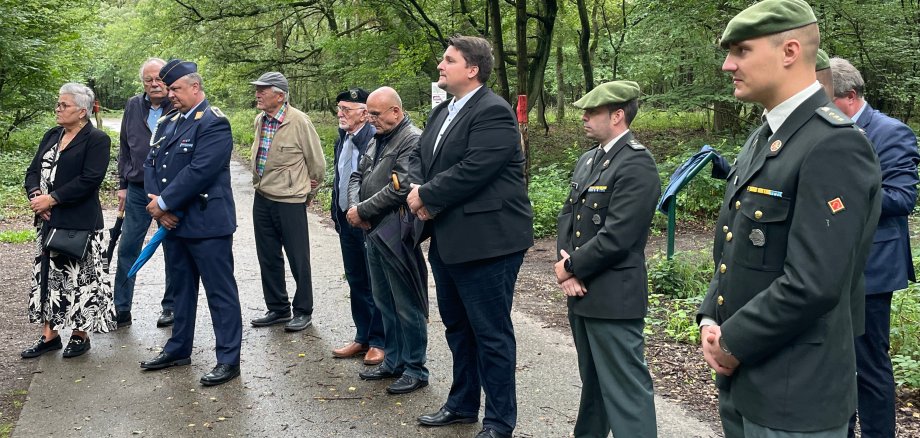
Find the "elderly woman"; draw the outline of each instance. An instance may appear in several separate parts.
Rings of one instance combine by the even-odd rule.
[[[88,123],[95,95],[87,86],[70,82],[61,88],[55,111],[58,125],[45,134],[25,177],[25,189],[36,217],[37,234],[33,276],[28,311],[30,322],[43,324],[42,335],[33,345],[21,353],[22,358],[32,358],[63,347],[58,331],[63,328],[73,329],[72,335],[63,353],[64,358],[80,356],[90,349],[89,332],[106,332],[115,328],[115,311],[111,286],[102,269],[103,221],[98,190],[105,176],[110,156],[110,137]],[[47,238],[53,230],[89,230],[88,247],[81,259],[47,248]]]

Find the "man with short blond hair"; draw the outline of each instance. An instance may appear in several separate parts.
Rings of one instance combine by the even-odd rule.
[[[301,331],[312,324],[313,297],[308,224],[306,211],[308,201],[313,197],[311,180],[320,183],[324,177],[325,163],[319,138],[309,117],[289,103],[289,85],[285,76],[277,72],[267,72],[251,83],[256,89],[255,93],[257,108],[262,110],[254,120],[255,137],[251,151],[252,158],[251,169],[254,189],[253,220],[257,256],[259,261],[262,289],[267,308],[266,314],[251,321],[252,326],[260,327],[285,322],[285,331]],[[287,256],[297,289],[290,303],[286,290],[283,252]]]

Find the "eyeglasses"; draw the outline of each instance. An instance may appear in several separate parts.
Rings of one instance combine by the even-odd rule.
[[[155,78],[151,78],[147,77],[142,79],[145,84],[162,83],[164,83],[162,79],[162,78],[157,77]]]
[[[55,106],[55,109],[60,110],[66,110],[66,109],[71,107],[75,107],[77,105],[71,105],[64,102],[57,102]]]
[[[343,106],[335,106],[334,108],[337,112],[341,112],[346,114],[352,111],[360,110],[365,109],[361,107],[355,108],[351,108]]]
[[[376,120],[379,116],[388,111],[392,109],[397,108],[396,106],[391,106],[382,112],[370,111],[368,113],[368,118],[372,120]]]

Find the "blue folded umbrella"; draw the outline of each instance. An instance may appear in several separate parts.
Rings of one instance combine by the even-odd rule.
[[[138,257],[130,269],[127,275],[128,278],[133,277],[154,254],[164,238],[169,231],[166,227],[161,226],[155,233],[145,247],[143,248]]]

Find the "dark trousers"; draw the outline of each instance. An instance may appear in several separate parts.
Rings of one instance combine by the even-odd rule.
[[[292,308],[295,315],[313,315],[313,297],[308,224],[307,220],[306,203],[286,203],[273,201],[256,192],[253,204],[253,217],[256,251],[260,267],[262,289],[267,308],[271,311],[286,313]],[[282,253],[282,248],[287,257],[296,286],[294,297],[289,304],[286,288],[284,259]]]
[[[233,274],[234,266],[232,251],[232,234],[224,237],[197,239],[166,237],[163,242],[164,252],[170,261],[166,268],[171,273],[175,291],[175,321],[170,338],[164,348],[165,353],[181,357],[188,357],[192,354],[198,299],[199,280],[204,286],[216,339],[216,354],[218,363],[239,364],[242,333],[242,317],[237,285]]]
[[[890,320],[892,293],[887,293],[867,295],[865,305],[865,334],[855,338],[855,346],[857,370],[858,410],[850,420],[849,429],[849,437],[855,437],[854,428],[858,414],[862,438],[895,438],[895,384],[889,352]]]
[[[485,394],[485,414],[482,421],[483,427],[490,427],[501,433],[511,434],[516,425],[517,412],[515,375],[516,357],[516,341],[510,315],[515,282],[524,257],[524,251],[484,260],[454,264],[444,263],[438,254],[437,241],[432,237],[429,252],[429,260],[436,284],[439,312],[445,327],[445,335],[453,359],[453,380],[445,407],[452,412],[465,416],[478,416],[481,389]]]
[[[389,267],[375,244],[367,240],[367,254],[373,294],[376,306],[383,320],[385,335],[384,351],[385,355],[385,367],[390,370],[400,371],[404,374],[424,380],[428,380],[430,371],[425,367],[427,344],[427,322],[423,304],[413,288],[402,275]]]
[[[383,349],[384,345],[384,329],[381,316],[374,302],[367,262],[364,233],[363,229],[352,227],[348,224],[345,213],[340,210],[337,206],[333,206],[339,227],[338,231],[346,279],[349,285],[351,310],[356,330],[354,341],[360,344]]]
[[[760,425],[742,416],[736,409],[733,402],[730,389],[719,389],[719,410],[725,438],[843,438],[848,425],[844,424],[824,430],[811,432],[794,432],[775,429]]]
[[[141,252],[143,242],[152,219],[145,207],[149,202],[142,183],[128,183],[122,232],[119,242],[114,288],[114,298],[116,309],[120,311],[131,311],[132,307],[136,277],[127,278],[127,274]],[[170,281],[170,276],[167,269],[165,276],[165,292],[160,304],[163,310],[171,310],[174,306],[174,293]]]
[[[579,370],[582,383],[579,409],[574,431],[575,437],[607,437],[612,430],[614,437],[657,438],[657,429],[652,380],[644,356],[644,320],[640,318],[623,320],[589,318],[576,315],[569,311],[569,320],[577,352]]]

